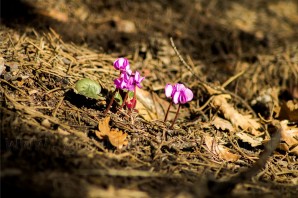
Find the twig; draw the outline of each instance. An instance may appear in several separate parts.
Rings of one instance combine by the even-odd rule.
[[[6,81],[7,80],[0,79],[0,82],[3,82],[8,85],[22,93],[22,94],[27,95],[26,92],[25,92],[19,88]]]
[[[52,114],[53,117],[56,117],[57,112],[61,105],[64,99],[64,95],[63,97],[61,97],[59,101]]]
[[[231,77],[220,86],[223,88],[224,88],[229,84],[239,77],[245,73],[245,70],[242,71],[235,75]]]

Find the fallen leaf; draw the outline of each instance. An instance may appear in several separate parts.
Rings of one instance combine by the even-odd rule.
[[[292,100],[290,100],[286,102],[282,102],[280,110],[279,117],[277,117],[281,120],[288,120],[292,122],[298,122],[298,103]]]
[[[136,33],[137,30],[134,22],[129,20],[124,20],[118,17],[115,17],[113,21],[114,21],[116,28],[119,32],[130,33]]]
[[[286,120],[280,122],[282,130],[281,131],[281,138],[280,149],[281,149],[288,152],[298,155],[298,130],[297,126],[288,126],[288,121]]]
[[[211,123],[214,127],[215,126],[216,129],[227,130],[231,132],[235,132],[235,129],[230,122],[217,116],[211,121]]]
[[[242,140],[244,142],[245,142],[249,143],[252,147],[256,147],[257,146],[262,145],[263,138],[259,137],[255,137],[243,132],[239,132],[235,134],[237,135],[236,136]]]
[[[248,131],[252,134],[256,136],[263,134],[257,129],[261,128],[261,124],[259,123],[257,119],[255,119],[251,118],[251,115],[243,115],[238,112],[232,105],[228,103],[227,98],[228,100],[231,96],[226,94],[224,95],[220,95],[214,96],[214,97],[211,103],[213,107],[220,110],[225,118],[231,121],[231,122],[235,127],[240,128],[246,131]]]
[[[128,141],[126,140],[127,136],[127,134],[117,129],[110,129],[109,123],[110,119],[110,117],[105,117],[104,120],[99,122],[98,127],[99,131],[97,131],[95,132],[97,137],[100,139],[102,139],[107,138],[111,144],[117,148],[118,149],[122,149],[123,147],[124,146],[128,144]]]
[[[230,149],[229,149],[223,145],[218,144],[217,140],[214,138],[208,135],[205,135],[204,137],[205,143],[209,151],[213,154],[224,160],[232,162],[237,161],[240,157],[240,156],[231,152]]]
[[[53,9],[49,9],[45,10],[42,10],[38,11],[38,14],[40,14],[44,16],[49,17],[60,22],[68,22],[69,19],[67,14],[64,13],[60,11]]]
[[[119,149],[122,149],[122,147],[128,144],[128,141],[126,140],[127,136],[127,134],[123,132],[116,129],[112,129],[108,135],[108,138],[111,144]]]
[[[156,93],[152,92],[151,93],[147,91],[141,89],[137,89],[137,100],[136,108],[139,112],[140,115],[145,119],[149,121],[159,119],[164,119],[165,114],[169,105],[169,102],[159,97]],[[175,117],[176,107],[177,106],[172,106],[169,114],[168,117],[169,121]],[[183,111],[181,111],[179,116],[183,116]]]

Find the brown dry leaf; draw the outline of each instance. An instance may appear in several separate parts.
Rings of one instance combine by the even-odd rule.
[[[279,118],[281,120],[288,120],[292,122],[298,122],[298,103],[292,100],[290,100],[286,102],[282,102],[280,111],[278,119]]]
[[[157,94],[153,92],[151,93],[147,91],[141,89],[137,89],[137,97],[138,101],[136,107],[136,108],[139,112],[140,115],[145,119],[149,121],[152,120],[160,119],[164,119],[165,113],[166,112],[169,105],[169,102],[160,98]],[[177,107],[173,106],[172,105],[170,113],[169,112],[168,119],[173,119],[176,113],[171,111],[175,111]]]
[[[253,119],[252,120],[251,115],[243,115],[238,112],[232,105],[227,102],[227,99],[230,99],[231,95],[217,95],[216,97],[215,95],[211,103],[214,108],[218,108],[222,113],[226,119],[230,120],[233,125],[238,128],[240,128],[251,133],[256,136],[260,136],[261,132],[257,130],[261,127],[261,124],[256,120],[258,119]]]
[[[219,145],[216,139],[208,135],[206,135],[204,136],[205,140],[205,143],[209,151],[213,154],[218,156],[218,157],[227,161],[233,162],[238,160],[241,157],[238,155],[230,152],[230,149],[229,149],[223,145]]]
[[[252,147],[256,147],[257,146],[262,145],[263,138],[257,137],[255,137],[243,132],[239,132],[235,134],[237,135],[235,136],[237,136],[244,142],[245,142],[249,143]]]
[[[107,137],[110,143],[118,149],[120,149],[124,146],[128,144],[128,141],[126,140],[127,136],[127,134],[119,130],[115,129],[110,129],[109,123],[110,119],[108,116],[104,118],[104,120],[99,122],[98,127],[99,131],[97,131],[95,132],[98,138],[101,139]]]
[[[294,126],[288,126],[288,121],[286,120],[280,122],[282,130],[281,131],[281,138],[282,142],[280,145],[280,149],[281,149],[288,152],[292,153],[296,155],[298,155],[298,128]]]
[[[231,132],[235,132],[236,131],[235,129],[230,122],[217,116],[216,116],[212,122],[211,120],[211,124],[215,126],[216,129],[227,130]]]
[[[38,10],[38,14],[40,14],[51,18],[56,20],[60,22],[64,22],[64,23],[68,22],[69,19],[67,14],[57,10],[53,9],[50,9],[46,10]]]
[[[136,33],[137,29],[135,23],[133,21],[127,20],[122,19],[118,17],[114,17],[113,21],[114,21],[115,24],[117,29],[119,32],[130,33]]]
[[[123,132],[116,129],[112,129],[109,133],[108,136],[108,140],[109,138],[110,143],[118,149],[122,149],[122,147],[128,144],[128,141],[126,140],[127,136],[127,134]]]

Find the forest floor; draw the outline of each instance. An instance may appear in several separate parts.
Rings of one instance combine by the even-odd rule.
[[[1,3],[0,50],[1,193],[3,197],[29,196],[34,197],[165,197],[169,198],[216,197],[295,197],[298,193],[298,5],[296,0],[280,1],[248,1],[194,0],[160,1],[117,0],[105,1],[86,0],[54,1],[12,0]],[[142,88],[137,90],[137,111],[130,112],[126,107],[118,111],[115,103],[107,114],[103,114],[111,99],[114,88],[113,80],[120,74],[113,68],[113,62],[120,57],[127,57],[133,71],[138,71],[146,78],[142,83]],[[165,114],[170,103],[164,92],[165,84],[182,83],[194,92],[193,100],[182,106],[177,120],[171,129],[171,124],[177,110],[177,105],[172,106],[168,119],[164,122]],[[75,83],[86,77],[101,85],[100,99],[92,99],[79,94],[74,89]]]

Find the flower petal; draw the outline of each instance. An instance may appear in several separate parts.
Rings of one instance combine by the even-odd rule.
[[[175,91],[180,91],[186,88],[183,84],[181,84],[177,83],[175,86]]]
[[[173,90],[173,86],[171,84],[167,84],[165,88],[165,93],[166,97],[171,97],[172,95]]]
[[[177,104],[181,101],[179,101],[180,96],[180,92],[175,92],[173,96],[173,101],[176,105]]]
[[[186,96],[186,101],[188,102],[192,100],[193,98],[193,92],[188,88],[187,87],[184,91],[184,95]]]

